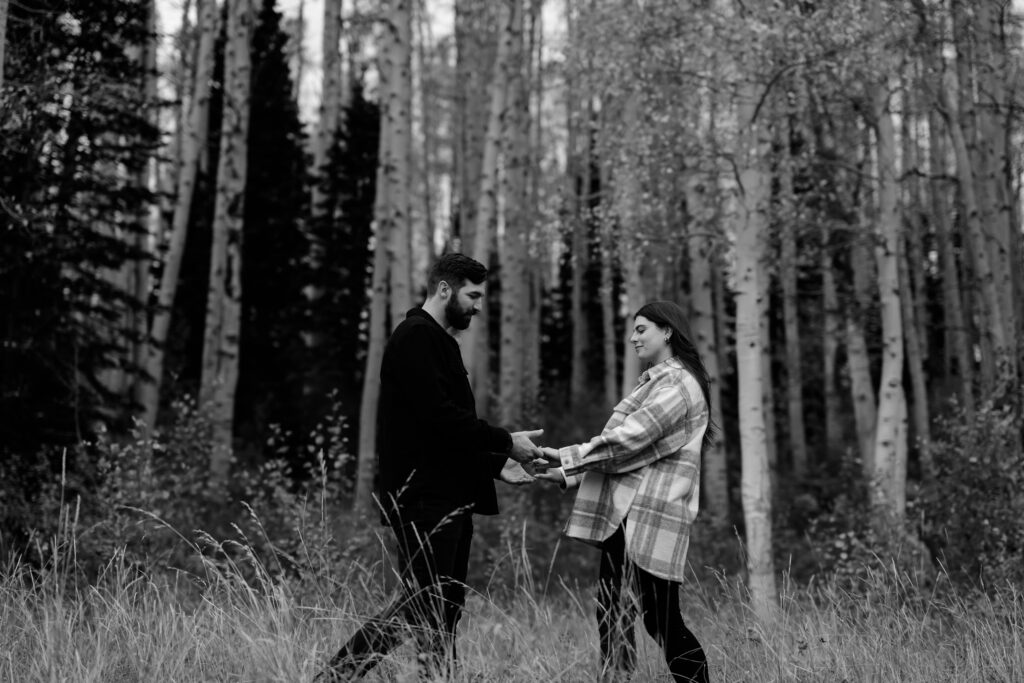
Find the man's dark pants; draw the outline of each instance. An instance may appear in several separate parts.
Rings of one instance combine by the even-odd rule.
[[[398,542],[398,562],[403,591],[395,600],[357,631],[332,659],[323,678],[348,680],[366,673],[386,655],[405,640],[411,627],[416,638],[421,662],[433,671],[443,671],[456,661],[455,639],[457,623],[464,605],[469,554],[473,531],[472,514],[467,511],[450,512],[450,507],[438,507],[420,501],[402,507],[390,517]]]

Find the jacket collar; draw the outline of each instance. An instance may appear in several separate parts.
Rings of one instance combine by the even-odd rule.
[[[651,366],[642,372],[639,378],[639,385],[649,381],[661,379],[675,371],[682,370],[683,366],[680,360],[675,355],[666,360]]]

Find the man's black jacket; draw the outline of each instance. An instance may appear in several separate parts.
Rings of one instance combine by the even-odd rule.
[[[477,417],[474,398],[458,344],[431,315],[415,307],[395,329],[386,345],[381,365],[381,387],[378,417],[380,500],[389,515],[395,499],[403,510],[414,505],[451,510],[469,505],[478,514],[496,514],[498,510],[493,480],[499,476],[512,444],[509,431],[492,426]]]

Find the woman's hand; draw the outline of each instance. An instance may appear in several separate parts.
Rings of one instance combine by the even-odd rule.
[[[535,479],[557,483],[560,487],[565,487],[566,481],[562,467],[554,467],[556,468],[551,468],[541,473],[536,474]]]
[[[509,457],[500,473],[500,478],[503,482],[514,485],[520,485],[527,484],[534,481],[535,477],[523,467],[523,465]]]

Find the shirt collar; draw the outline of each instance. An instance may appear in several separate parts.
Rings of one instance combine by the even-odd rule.
[[[651,366],[642,372],[639,378],[639,384],[643,384],[649,381],[659,379],[675,371],[683,369],[682,363],[675,355],[668,359],[657,364]]]

